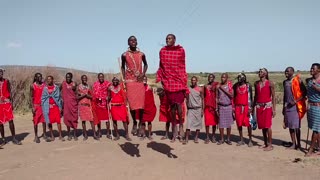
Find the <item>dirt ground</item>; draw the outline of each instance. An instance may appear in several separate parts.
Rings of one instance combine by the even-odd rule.
[[[8,143],[0,149],[0,179],[17,180],[24,179],[29,180],[57,179],[64,180],[75,179],[79,180],[86,179],[111,179],[118,180],[129,179],[133,180],[138,179],[158,180],[165,179],[185,180],[192,179],[218,179],[222,178],[237,179],[320,179],[320,158],[304,158],[304,152],[289,150],[282,146],[282,141],[289,141],[288,130],[282,129],[282,117],[279,106],[277,115],[273,122],[273,136],[274,150],[266,153],[257,147],[262,144],[262,133],[258,130],[254,131],[255,146],[250,148],[246,146],[239,147],[234,143],[238,141],[238,133],[233,124],[232,135],[233,145],[204,144],[204,130],[202,129],[201,140],[198,145],[190,141],[186,146],[178,142],[172,143],[168,140],[159,140],[164,132],[164,124],[159,122],[156,117],[153,125],[154,141],[146,140],[142,141],[133,136],[133,142],[126,142],[123,137],[118,141],[111,141],[104,137],[99,141],[94,141],[91,136],[86,142],[82,140],[81,132],[79,129],[79,141],[58,141],[47,143],[42,140],[40,144],[33,143],[33,127],[30,114],[24,115],[16,115],[15,122],[17,134],[24,144],[19,146]],[[306,118],[302,122],[302,144],[304,148],[307,132]],[[10,137],[10,132],[6,124],[6,135]]]

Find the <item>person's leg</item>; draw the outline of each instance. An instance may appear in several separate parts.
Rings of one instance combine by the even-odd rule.
[[[295,131],[294,129],[289,129],[289,133],[291,138],[292,143],[292,147],[291,145],[288,149],[295,149],[296,148],[296,144]]]
[[[213,127],[212,125],[212,142],[215,143],[216,143],[216,134],[215,136],[217,127],[215,124]]]
[[[240,140],[237,144],[237,146],[240,146],[245,144],[243,140],[243,130],[242,126],[238,126],[239,136],[240,136]]]
[[[86,127],[86,121],[82,121],[83,137],[85,137],[83,139],[84,141],[88,139],[88,137]]]
[[[111,133],[112,133],[110,130],[110,121],[107,121],[106,124],[106,136],[108,139],[112,139]]]
[[[132,138],[131,140],[128,130],[129,132],[128,127],[128,122],[124,121],[123,124],[125,131],[125,135],[126,133],[125,137],[127,141],[132,141]]]
[[[42,134],[43,138],[44,139],[46,140],[47,139],[46,130],[46,123],[44,122],[42,123],[43,131],[43,136]]]
[[[198,139],[200,131],[200,129],[196,129],[196,132],[194,140],[195,143],[199,143]]]
[[[248,146],[251,147],[253,146],[252,137],[252,128],[250,124],[247,128],[248,130],[249,139]]]
[[[267,133],[267,129],[265,128],[263,129],[262,130],[263,136],[264,144],[263,148],[266,148],[268,145]]]
[[[59,133],[59,140],[64,141],[65,141],[65,140],[62,135],[62,128],[61,123],[58,123],[57,125]]]
[[[314,148],[318,140],[319,140],[318,135],[319,133],[314,131],[312,134],[311,143],[309,150],[306,154],[305,156],[308,157],[314,155]]]
[[[114,120],[113,123],[113,128],[115,135],[114,141],[115,140],[116,141],[120,139],[120,137],[118,129],[117,121]]]
[[[227,142],[225,142],[229,145],[232,145],[230,138],[231,136],[231,127],[229,128],[227,128]]]
[[[143,117],[144,109],[140,109],[138,110],[139,114],[139,120],[140,118],[139,125],[139,132],[140,136],[144,139],[146,135],[146,124],[143,120]]]
[[[185,137],[184,136],[183,127],[183,119],[182,108],[182,104],[176,104],[178,114],[179,122],[179,133],[181,138]]]
[[[3,124],[0,124],[0,132],[2,139],[2,145],[6,143],[5,137],[4,126]]]
[[[133,125],[131,133],[134,135],[137,135],[138,131],[137,133],[137,125],[136,114],[136,110],[130,110],[130,113],[133,120]]]
[[[100,121],[97,125],[98,129],[98,137],[101,138],[102,136],[101,126],[101,122]]]
[[[15,126],[13,120],[9,121],[9,126],[12,136],[13,139],[12,140],[13,143],[17,145],[21,145],[22,143],[16,139],[15,128]]]
[[[54,141],[55,139],[53,132],[53,128],[51,123],[49,123],[48,126],[50,134],[51,137],[47,139],[47,142]]]
[[[301,147],[301,132],[300,128],[296,128],[295,131],[296,135],[296,139],[297,143],[296,149],[300,149]]]
[[[93,132],[93,136],[95,140],[99,140],[99,136],[98,138],[95,128],[94,122],[92,121],[90,121],[91,127]]]
[[[154,139],[152,137],[152,123],[150,122],[148,122],[148,136],[149,140],[150,140]]]
[[[34,124],[34,131],[35,137],[34,138],[34,142],[39,143],[40,143],[40,140],[38,136],[38,125]]]
[[[184,139],[183,144],[187,144],[189,139],[190,131],[190,129],[186,129],[185,140]]]
[[[67,132],[68,136],[67,140],[69,141],[73,140],[72,139],[71,131],[69,126],[67,126]]]
[[[267,130],[267,135],[268,143],[267,148],[263,149],[266,151],[270,151],[273,150],[272,141],[272,130],[273,129],[269,128]]]
[[[205,127],[206,131],[206,135],[205,144],[208,144],[210,142],[209,133],[209,126],[207,126]]]
[[[73,128],[73,136],[75,141],[79,140],[78,139],[77,134],[77,128]]]
[[[170,122],[166,122],[165,127],[165,135],[160,139],[163,140],[168,139],[169,138],[169,134]]]
[[[172,138],[171,142],[175,142],[177,136],[176,125],[177,121],[176,120],[176,114],[177,108],[176,104],[172,104],[174,105],[171,105],[171,111],[172,127]]]
[[[220,141],[216,144],[219,145],[220,145],[224,143],[224,128],[219,128],[220,136]]]

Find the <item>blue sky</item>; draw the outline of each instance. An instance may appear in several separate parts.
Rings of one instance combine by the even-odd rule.
[[[127,38],[131,35],[135,35],[138,39],[139,47],[146,55],[149,65],[148,73],[156,72],[159,63],[158,54],[161,47],[165,42],[165,37],[169,32],[177,35],[177,43],[182,45],[186,50],[188,72],[195,72],[254,71],[263,66],[271,70],[282,70],[289,65],[301,70],[308,70],[312,62],[320,62],[320,0],[314,0],[179,0],[138,0],[134,1],[124,0],[111,1],[107,0],[0,0],[0,64],[31,65],[53,65],[61,67],[74,68],[91,71],[115,72],[119,71],[117,59],[127,48]]]

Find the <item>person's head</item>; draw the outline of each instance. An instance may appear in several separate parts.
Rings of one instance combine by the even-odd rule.
[[[54,80],[53,76],[49,75],[50,76],[47,76],[46,80],[46,84],[51,86],[52,84],[53,86],[53,80]]]
[[[260,68],[259,71],[259,77],[260,79],[263,78],[267,78],[265,79],[269,80],[268,74],[268,70],[265,68]]]
[[[167,46],[174,46],[176,41],[176,38],[174,34],[168,34],[166,37],[166,42]]]
[[[243,73],[239,73],[237,77],[237,79],[240,84],[247,83],[246,75]]]
[[[66,73],[66,77],[65,75],[66,81],[67,83],[71,83],[72,82],[73,74],[70,72]]]
[[[99,73],[98,75],[98,79],[100,83],[103,83],[104,81],[104,74],[103,73]]]
[[[86,75],[82,75],[81,78],[82,84],[86,85],[87,83],[88,78],[87,77]]]
[[[318,63],[313,63],[311,66],[310,71],[310,75],[314,76],[318,74],[320,71],[320,64]]]
[[[228,78],[228,74],[227,73],[223,73],[221,76],[221,83],[224,84],[227,82]]]
[[[33,82],[42,83],[43,77],[42,79],[42,74],[40,73],[35,73]]]
[[[194,75],[191,79],[191,87],[193,87],[197,86],[197,84],[198,78],[195,76]]]
[[[137,42],[137,38],[134,36],[130,36],[128,39],[128,44],[130,48],[133,48],[137,47],[138,43]]]
[[[144,85],[147,85],[148,79],[146,75],[145,77],[144,75],[143,80]]]
[[[4,72],[5,70],[1,68],[0,69],[0,79],[4,78],[3,77]]]
[[[291,79],[293,77],[294,73],[294,68],[292,67],[287,67],[285,70],[285,75],[287,79]]]
[[[116,77],[115,76],[112,80],[113,87],[114,86],[118,86],[120,82],[118,78]]]
[[[214,82],[215,76],[214,74],[209,74],[208,77],[208,82],[210,83]]]

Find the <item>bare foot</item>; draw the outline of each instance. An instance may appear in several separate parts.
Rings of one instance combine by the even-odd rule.
[[[238,141],[240,142],[237,142],[237,146],[241,146],[246,144],[242,141]]]
[[[251,140],[250,140],[248,144],[248,147],[253,147],[253,144]]]
[[[264,149],[268,147],[264,145],[265,146],[261,146],[257,147],[260,149]]]
[[[161,140],[164,140],[168,139],[168,136],[165,136],[161,137]]]
[[[126,140],[128,141],[132,141],[132,139],[128,136],[126,136]]]
[[[40,143],[40,141],[39,137],[35,137],[34,140],[34,142],[39,143]]]
[[[273,150],[273,146],[269,145],[271,146],[267,146],[264,150],[265,151],[272,151]]]
[[[217,143],[217,145],[221,145],[224,144],[224,140],[219,140]]]
[[[209,144],[210,140],[209,138],[206,138],[205,142],[203,143],[208,144]]]
[[[195,138],[194,141],[194,143],[199,143],[198,138]]]
[[[115,141],[119,140],[120,138],[120,136],[119,135],[115,137],[114,140]]]

